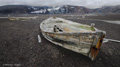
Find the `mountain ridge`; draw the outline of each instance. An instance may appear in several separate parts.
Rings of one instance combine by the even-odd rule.
[[[4,6],[0,6],[0,14],[68,14],[73,13],[71,14],[76,13],[81,14],[96,13],[120,13],[120,5],[114,6],[105,6],[100,8],[92,9],[81,6],[68,5],[58,6],[34,6],[20,5],[6,5]]]

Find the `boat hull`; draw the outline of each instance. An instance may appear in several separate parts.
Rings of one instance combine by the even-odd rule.
[[[98,30],[94,32],[47,32],[43,30],[42,29],[41,27],[43,26],[40,26],[41,31],[43,36],[48,40],[53,43],[62,47],[73,51],[84,55],[89,57],[90,58],[92,59],[90,60],[95,60],[96,57],[100,49],[100,47],[102,43],[103,39],[105,36],[105,32],[100,30]]]

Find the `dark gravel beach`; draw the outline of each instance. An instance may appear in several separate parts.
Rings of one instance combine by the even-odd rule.
[[[40,32],[39,31],[39,24],[49,16],[39,16],[39,19],[29,20],[23,21],[19,20],[11,21],[7,19],[3,18],[0,18],[0,67],[4,66],[11,67],[11,66],[16,67],[120,67],[120,43],[113,42],[109,42],[104,44],[102,44],[101,49],[95,61],[91,61],[88,57],[85,56],[71,51],[58,46],[48,41],[41,35],[40,34],[42,41],[39,45],[37,37]],[[107,34],[106,37],[107,38],[113,39],[120,40],[120,25],[116,24],[108,23],[101,21],[94,20],[78,19],[69,19],[68,17],[68,19],[76,22],[90,25],[91,23],[95,23],[95,27],[102,30],[105,30]],[[110,18],[111,20],[111,17]]]

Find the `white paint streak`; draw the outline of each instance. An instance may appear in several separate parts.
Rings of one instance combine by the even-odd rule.
[[[116,24],[120,24],[120,21],[113,21],[105,20],[101,20],[108,23]]]

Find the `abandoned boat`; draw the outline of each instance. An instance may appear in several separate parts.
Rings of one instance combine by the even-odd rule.
[[[48,40],[53,43],[60,46],[73,51],[84,55],[89,57],[90,58],[92,59],[90,60],[95,60],[96,57],[100,49],[100,47],[103,41],[104,36],[105,38],[105,33],[107,32],[100,30],[98,30],[98,29],[94,27],[94,25],[89,26],[89,25],[82,24],[75,22],[71,21],[56,17],[51,17],[45,20],[40,24],[40,28],[43,36]]]

